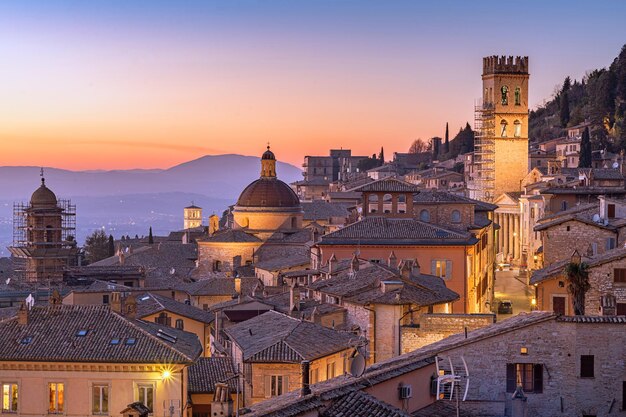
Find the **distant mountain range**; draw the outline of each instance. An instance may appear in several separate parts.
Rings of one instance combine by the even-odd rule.
[[[170,231],[183,229],[183,208],[193,202],[202,207],[205,218],[213,213],[220,214],[229,205],[234,203],[245,186],[259,177],[260,171],[259,157],[229,154],[225,155],[209,155],[165,169],[142,170],[138,169],[105,171],[73,171],[44,167],[46,184],[60,198],[70,198],[77,207],[77,240],[82,244],[86,235],[102,226],[116,238],[122,235],[147,235],[150,225],[156,235],[164,235]],[[0,256],[7,256],[6,246],[10,244],[12,237],[11,231],[12,207],[14,201],[28,201],[32,193],[40,184],[40,167],[0,166]],[[302,179],[301,169],[289,164],[277,162],[277,177],[288,183]]]

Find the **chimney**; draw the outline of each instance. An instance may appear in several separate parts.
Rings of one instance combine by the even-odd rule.
[[[331,274],[335,273],[337,268],[337,264],[338,262],[336,257],[334,253],[333,253],[330,258],[328,262],[328,273]]]
[[[414,276],[419,276],[420,274],[420,266],[416,258],[412,262],[411,274]]]
[[[309,376],[310,374],[310,362],[306,360],[301,362],[301,369],[302,385],[300,395],[302,397],[312,394],[311,393]]]
[[[121,306],[121,294],[118,292],[112,292],[111,294],[111,298],[110,302],[111,310],[117,313],[121,314],[122,311]]]
[[[400,268],[400,272],[403,279],[409,279],[411,275],[412,269],[413,268],[411,260],[403,260],[402,264]]]
[[[126,298],[124,303],[125,315],[128,319],[135,319],[137,306],[135,297],[133,295],[131,295],[127,297]]]
[[[237,277],[238,278],[234,278],[234,280],[235,292],[239,295],[241,295],[241,278]]]
[[[388,265],[390,268],[394,268],[394,269],[398,267],[397,260],[397,258],[394,251],[391,251],[391,252],[388,258]]]
[[[219,382],[215,384],[215,390],[213,399],[211,403],[211,411],[213,415],[228,417],[233,417],[233,403],[229,388],[227,384]]]
[[[124,255],[123,251],[119,251],[121,252],[118,252],[119,263],[120,265],[124,265],[125,259],[125,253]]]
[[[359,270],[359,260],[355,252],[351,261],[351,272],[355,273],[356,272]]]
[[[293,282],[290,287],[290,312],[297,311],[301,310],[300,309],[300,289],[298,285],[296,280],[294,278]]]
[[[27,325],[29,320],[29,310],[25,303],[21,303],[21,304],[17,314],[18,320],[18,324],[21,325]]]

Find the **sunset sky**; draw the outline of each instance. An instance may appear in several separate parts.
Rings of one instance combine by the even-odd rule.
[[[481,90],[482,56],[497,54],[530,56],[530,101],[533,108],[549,97],[567,74],[579,80],[587,70],[608,66],[626,41],[626,1],[424,1],[272,0],[203,2],[163,1],[0,1],[0,165],[40,165],[74,169],[163,168],[208,154],[235,153],[259,156],[268,140],[280,160],[300,165],[304,155],[327,154],[330,147],[352,148],[356,154],[371,154],[384,145],[388,159],[394,151],[406,151],[413,139],[442,135],[448,121],[452,134],[473,117],[473,105]]]

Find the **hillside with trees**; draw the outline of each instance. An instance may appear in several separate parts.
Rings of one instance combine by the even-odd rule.
[[[551,99],[537,109],[530,112],[529,131],[529,137],[532,142],[538,143],[565,135],[565,128],[585,123],[590,123],[590,136],[593,149],[605,149],[615,152],[626,149],[626,45],[624,45],[619,55],[608,68],[597,69],[589,72],[579,81],[566,77]]]

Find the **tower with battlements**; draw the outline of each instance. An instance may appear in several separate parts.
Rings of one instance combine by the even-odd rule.
[[[498,56],[483,57],[483,97],[476,106],[475,129],[476,133],[475,150],[476,178],[470,189],[470,196],[485,201],[492,201],[505,192],[516,192],[520,190],[520,184],[528,170],[528,57]]]

